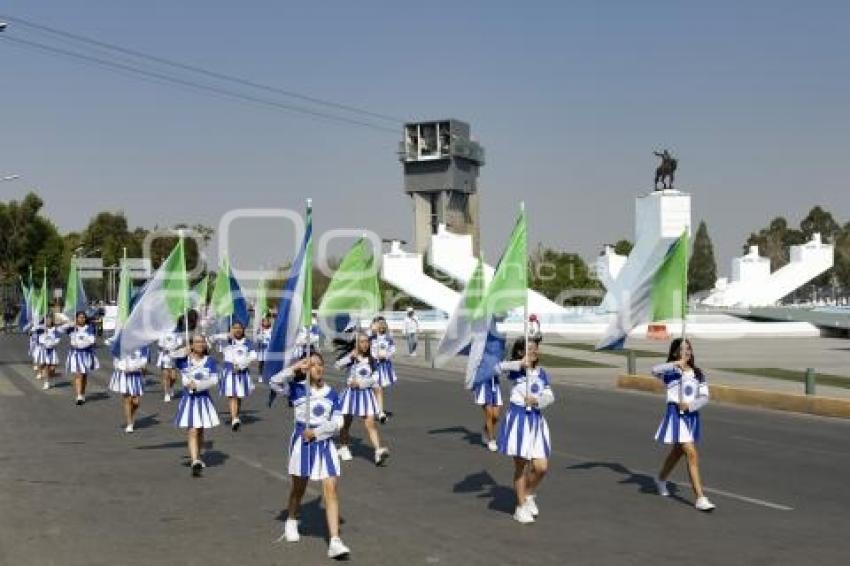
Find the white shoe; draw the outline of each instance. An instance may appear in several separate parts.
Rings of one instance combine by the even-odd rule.
[[[498,450],[498,445],[496,441],[491,439],[487,444],[487,447],[489,451],[493,452],[497,452]]]
[[[535,521],[534,517],[526,505],[518,506],[517,507],[513,516],[516,521],[522,524],[529,524]]]
[[[300,536],[298,529],[298,523],[296,519],[287,519],[285,522],[284,533],[284,537],[287,542],[299,542]]]
[[[134,425],[132,424],[128,424],[125,428],[125,432],[128,433],[133,433],[134,431]]]
[[[711,512],[717,507],[712,503],[704,496],[699,498],[698,498],[695,504],[696,509],[705,512]]]
[[[343,542],[339,537],[334,537],[330,539],[327,554],[329,558],[336,559],[345,557],[350,554],[350,550]]]
[[[669,496],[670,494],[668,487],[668,481],[657,479],[656,477],[655,482],[658,494],[665,497]]]
[[[375,450],[375,455],[374,457],[376,466],[383,466],[386,462],[389,457],[389,450],[385,447],[380,447]]]
[[[85,403],[85,396],[83,395],[77,395],[76,398],[76,403],[77,405],[81,405]]]
[[[169,393],[165,393],[163,400],[166,404],[167,403],[171,402],[172,398],[170,394]]]
[[[536,518],[539,514],[539,510],[536,503],[535,495],[530,495],[526,497],[524,505],[529,512],[530,512],[532,516]]]
[[[338,449],[338,455],[342,461],[350,461],[353,459],[352,455],[348,446],[344,445]]]
[[[43,384],[42,388],[43,390],[47,390],[50,388],[50,384],[49,380],[46,380]]]
[[[237,431],[238,431],[241,425],[241,419],[237,418],[233,420],[231,426],[232,431],[236,432]]]

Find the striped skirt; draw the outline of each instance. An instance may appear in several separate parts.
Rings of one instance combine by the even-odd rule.
[[[174,369],[175,367],[174,362],[169,354],[163,351],[159,351],[156,365],[161,369]]]
[[[482,406],[502,406],[503,404],[501,389],[498,380],[492,379],[480,383],[474,386],[472,390],[475,404]]]
[[[144,377],[140,371],[130,372],[126,372],[118,370],[114,370],[109,383],[109,389],[120,394],[134,396],[142,396],[144,392]]]
[[[218,384],[218,391],[220,396],[229,397],[245,398],[253,391],[254,387],[248,370],[242,370],[234,371],[228,368],[224,370]]]
[[[378,385],[383,388],[391,387],[397,380],[397,376],[392,363],[390,360],[379,360],[377,363],[377,367]]]
[[[367,389],[358,389],[346,388],[340,397],[341,411],[342,415],[348,415],[364,417],[373,416],[379,412],[375,395],[371,388]]]
[[[38,365],[43,365],[54,366],[58,365],[58,356],[55,348],[47,348],[39,346],[35,353],[35,360]]]
[[[654,439],[660,443],[667,444],[693,443],[700,441],[700,420],[698,412],[686,412],[684,415],[679,413],[678,406],[674,403],[668,403],[665,414],[659,426]]]
[[[304,442],[301,436],[305,426],[299,422],[294,430],[290,441],[288,473],[293,476],[304,477],[317,481],[332,477],[339,477],[341,469],[340,462],[335,444],[331,438],[319,441]]]
[[[186,389],[181,398],[174,424],[179,427],[184,428],[212,428],[220,424],[219,418],[214,404],[207,391],[193,394]]]
[[[522,406],[511,403],[506,417],[503,421],[498,436],[498,451],[509,456],[521,457],[527,460],[538,459],[548,459],[551,452],[551,445],[548,425],[542,413],[538,409],[528,410]]]
[[[86,374],[100,367],[99,361],[92,351],[88,350],[71,349],[68,354],[66,362],[66,371],[71,374]]]

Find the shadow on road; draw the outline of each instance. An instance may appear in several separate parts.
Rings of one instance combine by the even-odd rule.
[[[474,473],[467,476],[462,480],[454,485],[453,490],[454,493],[478,493],[477,498],[489,499],[488,508],[494,510],[509,514],[513,514],[516,504],[516,500],[514,492],[512,488],[501,485],[496,482],[489,472],[483,471]]]
[[[159,413],[156,413],[139,418],[135,422],[135,429],[143,429],[148,428],[155,425],[160,424],[160,422],[157,417]]]
[[[566,470],[592,470],[598,468],[606,469],[624,477],[618,483],[622,485],[637,485],[639,493],[658,496],[657,488],[653,477],[647,474],[634,472],[622,464],[614,462],[584,462],[584,463],[568,466]],[[668,485],[671,496],[669,498],[690,506],[693,504],[680,496],[678,486],[671,482]]]
[[[483,442],[483,437],[481,431],[472,431],[466,427],[458,426],[449,427],[429,430],[427,434],[455,434],[462,435],[463,440],[472,445],[480,446]]]

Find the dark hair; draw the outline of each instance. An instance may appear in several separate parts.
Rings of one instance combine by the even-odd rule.
[[[525,357],[525,349],[526,351],[525,338],[523,337],[518,337],[514,342],[511,349],[510,354],[510,361],[514,361],[521,360]]]
[[[672,340],[669,350],[667,360],[668,363],[678,361],[681,357],[681,353],[683,338],[679,337]],[[695,376],[700,382],[704,381],[704,375],[701,369],[696,366],[691,340],[686,338],[684,340],[691,349],[691,355],[687,365],[694,371]]]
[[[189,309],[187,315],[188,313],[188,330],[193,333],[196,330],[199,316],[197,311],[193,309]],[[186,315],[181,315],[178,320],[177,325],[177,330],[181,332],[186,330]]]
[[[86,312],[82,310],[80,310],[75,312],[75,322],[76,324],[76,320],[81,314],[85,319],[85,324],[88,324],[89,320],[89,318]],[[47,316],[46,314],[45,317]]]

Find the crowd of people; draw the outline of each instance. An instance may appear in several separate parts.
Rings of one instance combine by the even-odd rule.
[[[299,540],[298,516],[308,480],[321,482],[329,537],[328,557],[339,558],[351,552],[340,537],[338,483],[344,462],[351,461],[350,438],[354,420],[362,423],[373,450],[375,466],[385,467],[391,453],[378,425],[386,424],[393,414],[388,409],[388,394],[400,379],[393,361],[397,348],[385,317],[376,316],[366,331],[353,324],[334,340],[336,355],[334,366],[345,374],[344,386],[338,390],[325,381],[325,363],[318,325],[301,328],[284,370],[263,378],[274,327],[273,317],[265,312],[249,339],[243,321],[230,321],[226,332],[209,332],[210,324],[192,310],[156,342],[157,358],[152,364],[152,344],[113,361],[109,389],[121,396],[125,433],[133,434],[136,415],[146,388],[146,375],[154,365],[159,370],[164,404],[179,397],[173,425],[185,430],[192,476],[202,477],[205,467],[202,451],[206,432],[222,424],[212,393],[226,403],[228,423],[233,433],[240,431],[242,402],[262,385],[270,395],[284,398],[293,409],[294,425],[289,445],[288,471],[292,481],[283,538],[291,543]],[[546,474],[553,443],[544,413],[556,400],[547,371],[540,364],[540,323],[528,339],[516,339],[506,360],[498,364],[489,379],[474,385],[471,400],[483,409],[483,441],[488,450],[510,457],[514,463],[513,486],[517,498],[513,519],[522,524],[534,523],[540,512],[538,490]],[[659,495],[668,496],[668,477],[682,457],[686,458],[698,509],[707,512],[715,508],[703,492],[696,446],[701,433],[699,411],[710,399],[705,375],[695,364],[690,340],[677,339],[672,342],[667,362],[654,367],[653,372],[667,387],[666,408],[655,439],[672,447],[655,481]],[[88,376],[99,368],[97,332],[83,310],[70,321],[60,313],[50,314],[29,328],[29,350],[36,376],[45,390],[53,386],[60,363],[58,349],[65,336],[68,346],[64,367],[74,386],[74,403],[85,405]],[[403,330],[411,357],[415,354],[419,322],[412,310],[406,314]],[[509,392],[503,399],[501,379],[507,379]]]

